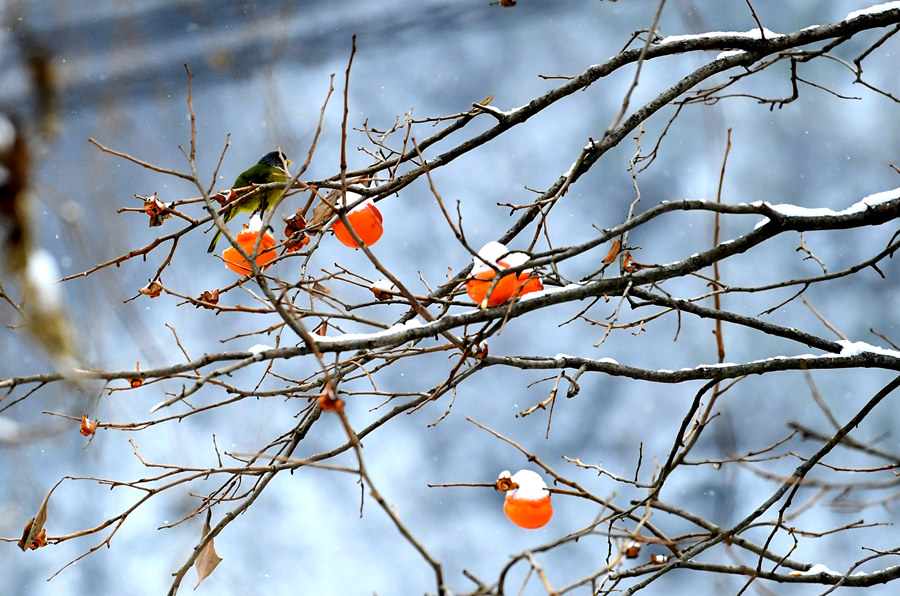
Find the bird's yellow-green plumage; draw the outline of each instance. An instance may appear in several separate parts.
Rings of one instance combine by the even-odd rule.
[[[277,182],[284,182],[287,178],[283,165],[291,163],[280,151],[273,151],[265,155],[254,165],[240,174],[232,185],[234,189]],[[224,222],[228,222],[236,216],[238,212],[245,212],[249,213],[258,212],[263,213],[271,206],[283,190],[276,188],[269,190],[256,192],[254,195],[244,200],[240,200],[241,195],[250,193],[253,189],[248,189],[238,196],[238,202],[227,209],[222,215]],[[222,230],[217,229],[208,249],[209,253],[213,252]]]

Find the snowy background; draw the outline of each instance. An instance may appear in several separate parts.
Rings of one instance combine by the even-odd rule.
[[[354,33],[358,44],[350,82],[350,126],[387,127],[410,109],[419,118],[462,112],[491,94],[500,110],[522,105],[558,84],[537,75],[573,75],[619,52],[633,31],[649,26],[655,2],[522,1],[512,10],[480,1],[198,2],[167,0],[72,2],[29,0],[0,2],[0,106],[28,118],[34,111],[14,31],[25,32],[51,56],[61,90],[56,134],[37,149],[32,188],[39,244],[56,256],[64,275],[77,273],[149,242],[157,234],[140,215],[115,213],[118,208],[139,206],[133,195],[157,193],[166,201],[198,194],[188,185],[99,152],[88,137],[157,165],[187,170],[180,148],[190,142],[184,61],[193,69],[199,172],[209,180],[228,133],[232,138],[215,187],[226,188],[240,171],[279,144],[298,165],[305,158],[332,72],[342,78]],[[408,526],[440,561],[453,591],[473,590],[462,568],[491,583],[511,553],[576,531],[600,512],[590,504],[558,499],[552,523],[531,534],[514,527],[502,516],[499,495],[483,489],[428,489],[427,482],[492,481],[500,470],[524,467],[521,455],[464,420],[467,415],[521,442],[553,466],[621,505],[636,495],[559,460],[561,453],[630,476],[642,441],[645,463],[668,452],[675,428],[699,385],[658,386],[599,375],[582,376],[579,397],[558,402],[549,441],[543,439],[546,416],[514,417],[547,395],[550,383],[527,386],[545,375],[494,367],[465,383],[447,420],[428,428],[447,406],[446,399],[396,420],[364,441],[369,473]],[[645,208],[666,199],[714,198],[728,127],[733,142],[723,194],[726,203],[760,201],[842,209],[870,194],[896,187],[900,139],[896,103],[860,87],[837,61],[815,61],[800,74],[852,101],[805,85],[798,100],[773,111],[747,97],[686,109],[663,143],[659,159],[639,180]],[[361,520],[355,477],[308,469],[277,478],[250,510],[215,540],[222,563],[197,594],[416,594],[434,590],[432,571],[369,498]],[[64,474],[134,479],[146,474],[127,441],[132,438],[149,461],[198,466],[215,465],[212,434],[222,449],[247,453],[295,425],[296,403],[247,399],[238,405],[138,433],[100,433],[86,450],[83,438],[65,425],[24,444],[0,446],[0,536],[17,536],[47,490]],[[634,71],[626,69],[555,106],[432,176],[446,202],[460,203],[466,234],[475,247],[498,237],[512,221],[498,202],[525,203],[565,173],[589,137],[598,138],[617,112]],[[191,357],[222,349],[248,349],[256,340],[218,342],[262,324],[181,305],[173,297],[125,302],[157,271],[163,252],[64,285],[86,363],[112,370],[168,365],[184,358],[164,323],[172,324]],[[105,548],[46,581],[58,568],[101,540],[97,536],[23,554],[12,544],[0,545],[1,592],[13,594],[161,594],[200,536],[199,520],[160,531],[197,505],[185,491],[173,491],[139,509]],[[716,360],[711,323],[687,325],[673,344],[677,320],[665,318],[644,335],[618,334],[596,349],[603,330],[582,324],[556,327],[584,306],[574,304],[509,326],[491,345],[491,353],[578,353],[644,367],[673,369]],[[694,455],[699,457],[758,448],[786,435],[785,419],[827,429],[799,372],[749,380],[720,404],[723,414]],[[442,281],[448,267],[458,272],[470,259],[450,234],[424,179],[380,204],[387,230],[374,252],[402,279]],[[634,194],[627,166],[636,145],[624,141],[573,187],[548,224],[558,242],[575,243],[623,220]],[[896,263],[884,263],[885,281],[871,271],[808,292],[810,301],[849,338],[879,343],[871,327],[898,341]],[[674,475],[663,497],[725,525],[742,518],[769,494],[744,470]],[[52,498],[47,532],[55,536],[95,524],[133,503],[136,492],[67,481]],[[674,215],[632,234],[642,263],[669,263],[712,245],[712,219]],[[663,36],[755,27],[745,4],[672,0],[660,21]],[[815,273],[817,267],[794,253],[796,236],[726,262],[724,280],[751,284]],[[163,282],[189,295],[229,284],[234,276],[205,252],[208,235],[190,234],[181,244]],[[765,27],[781,33],[837,20],[869,3],[858,1],[754,4]],[[841,421],[891,376],[881,371],[817,372],[814,380]],[[592,537],[540,560],[558,588],[602,566],[607,541]],[[807,542],[791,556],[836,568],[865,556],[859,545],[894,548],[896,531],[883,527],[856,541]],[[834,271],[868,256],[892,235],[886,228],[868,236],[847,233],[806,239]],[[57,384],[3,415],[16,424],[32,425],[46,408],[80,415],[98,396]],[[715,54],[665,58],[646,65],[631,105],[638,106]],[[725,327],[728,362],[809,352],[792,343]],[[418,390],[440,382],[451,365],[442,354],[389,372],[381,381],[390,391]],[[341,104],[336,93],[307,179],[323,178],[339,172]],[[16,332],[0,332],[0,377],[45,371],[46,363]],[[140,421],[161,397],[159,386],[101,398],[103,420]],[[743,581],[674,573],[647,591],[653,594],[684,592],[735,593]],[[800,518],[808,529],[824,530],[864,517],[867,522],[896,522],[893,510],[848,511],[825,505]],[[853,436],[898,451],[897,406],[888,401]],[[896,37],[867,64],[866,76],[896,94]],[[297,456],[333,448],[345,440],[337,419],[319,421]],[[837,339],[796,301],[766,319]],[[785,64],[751,81],[744,92],[787,97],[791,91]],[[378,278],[364,257],[331,244],[312,265],[333,269],[335,262]],[[726,297],[724,307],[754,316],[791,295],[788,290],[773,296]],[[374,402],[347,406],[350,420],[359,427],[381,414]],[[750,229],[759,218],[727,218],[724,239]],[[848,60],[883,32],[876,31],[837,49]],[[369,165],[370,157],[352,150],[365,140],[356,132],[348,141],[351,168]],[[645,124],[646,138],[655,139],[672,114],[668,110]],[[387,323],[403,310],[389,307],[365,312]],[[566,274],[573,279],[598,267],[576,260]],[[300,376],[311,361],[286,361],[284,373]],[[203,404],[223,397],[209,387],[198,398]],[[353,301],[356,289],[337,286],[339,297]],[[822,590],[791,586],[789,594],[814,594]],[[524,568],[518,566],[508,587],[515,590]],[[12,325],[15,313],[3,311],[1,322]],[[192,571],[181,589],[194,587]]]

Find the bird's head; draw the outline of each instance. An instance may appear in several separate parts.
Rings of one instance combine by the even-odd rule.
[[[280,169],[283,169],[284,164],[291,164],[291,161],[279,151],[272,151],[263,156],[257,163]]]

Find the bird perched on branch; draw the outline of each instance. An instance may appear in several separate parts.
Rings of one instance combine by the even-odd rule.
[[[232,190],[242,188],[277,182],[284,182],[288,178],[284,169],[285,165],[292,163],[279,151],[272,151],[263,156],[257,163],[240,174],[235,181]],[[271,206],[283,190],[276,188],[256,192],[251,196],[243,200],[240,198],[254,191],[253,187],[234,197],[231,205],[223,214],[224,222],[228,222],[236,216],[238,212],[245,212],[249,213],[258,212],[262,214]],[[222,230],[217,229],[208,249],[209,254],[213,252]]]

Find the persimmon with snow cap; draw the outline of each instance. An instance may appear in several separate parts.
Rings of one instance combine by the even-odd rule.
[[[250,225],[246,226],[237,234],[236,239],[238,243],[247,254],[251,255],[260,231],[261,223],[258,217],[254,217],[251,221]],[[274,248],[276,244],[274,237],[266,231],[260,241],[258,252],[255,260],[257,265],[261,270],[267,268],[276,257],[276,252]],[[247,275],[253,272],[247,260],[233,247],[228,247],[223,253],[223,259],[227,267],[240,275]]]
[[[512,297],[543,290],[543,285],[540,279],[530,268],[516,274],[503,275],[491,291],[491,285],[496,274],[494,267],[500,270],[524,264],[529,258],[528,254],[521,252],[510,252],[506,246],[501,243],[494,241],[485,245],[473,260],[473,267],[466,285],[467,294],[481,309],[496,306],[507,301]],[[486,296],[490,289],[490,295]]]
[[[491,288],[495,274],[493,270],[489,269],[474,274],[466,283],[466,290],[469,297],[482,309],[499,305],[509,300],[516,288],[517,280],[515,275],[505,275]],[[499,263],[500,268],[508,268],[505,264]]]
[[[510,299],[515,291],[517,284],[517,276],[513,274],[503,275],[494,285],[495,269],[504,269],[510,266],[500,258],[510,252],[504,245],[495,241],[485,244],[473,260],[473,267],[466,285],[466,291],[469,297],[482,309],[499,305]]]
[[[368,246],[375,244],[383,234],[383,217],[373,201],[368,200],[353,208],[346,216],[348,222],[359,238]],[[333,231],[338,240],[345,245],[352,248],[360,248],[342,220],[338,219],[332,226]],[[346,198],[350,201],[350,192]]]
[[[511,521],[518,526],[527,529],[534,529],[541,528],[549,522],[553,513],[549,491],[545,482],[536,472],[522,469],[512,476],[509,471],[504,471],[499,475],[496,485],[497,490],[505,491],[504,512]]]
[[[526,269],[518,274],[515,295],[520,296],[530,293],[544,290],[540,277],[531,269]],[[529,259],[529,254],[522,252],[512,252],[504,258],[504,262],[510,267],[516,267],[523,264]]]

